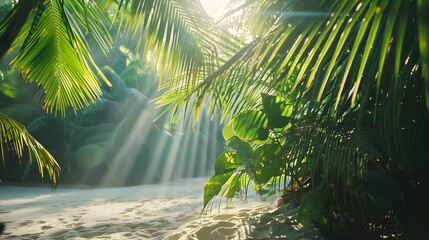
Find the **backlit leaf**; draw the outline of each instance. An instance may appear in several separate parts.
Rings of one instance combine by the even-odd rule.
[[[239,113],[232,121],[233,129],[237,136],[246,141],[255,140],[259,139],[260,140],[265,140],[268,135],[265,136],[265,130],[267,130],[268,124],[268,119],[265,113],[255,110],[249,110]]]
[[[262,94],[263,111],[266,115],[268,119],[268,126],[271,128],[281,128],[286,126],[291,121],[291,117],[293,110],[292,105],[288,104],[283,98],[277,96],[273,96],[265,94]]]
[[[224,138],[226,141],[230,139],[231,137],[235,136],[235,134],[233,130],[232,122],[230,123],[224,127],[223,126],[222,133],[222,134]]]
[[[244,141],[239,138],[235,136],[234,136],[227,142],[227,146],[235,150],[236,150],[238,157],[242,159],[242,160],[246,160],[251,158],[253,153],[253,150],[249,143]]]
[[[223,185],[225,184],[232,174],[232,171],[231,173],[227,173],[219,175],[215,175],[213,176],[205,183],[204,192],[203,208],[205,208],[210,201],[216,196],[219,194],[222,189]]]
[[[215,161],[215,175],[219,175],[235,171],[238,168],[242,166],[243,162],[234,151],[227,151],[218,156]]]

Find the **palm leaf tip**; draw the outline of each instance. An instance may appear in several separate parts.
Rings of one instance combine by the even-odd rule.
[[[0,112],[0,151],[4,162],[4,153],[5,149],[9,149],[13,151],[16,155],[19,158],[23,157],[26,149],[27,151],[30,162],[35,159],[40,173],[43,179],[45,170],[47,171],[51,181],[56,186],[58,176],[60,171],[60,167],[51,154],[32,136],[28,132],[23,125],[6,115]]]

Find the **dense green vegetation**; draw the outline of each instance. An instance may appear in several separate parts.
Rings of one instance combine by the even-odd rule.
[[[29,133],[36,138],[42,151],[46,148],[59,163],[52,162],[52,157],[36,159],[42,168],[46,167],[54,183],[60,170],[62,183],[76,182],[93,185],[115,185],[148,183],[186,176],[199,176],[207,172],[207,163],[198,159],[214,158],[218,152],[217,135],[210,133],[206,135],[198,133],[213,127],[207,115],[203,115],[202,120],[193,126],[196,134],[192,134],[192,125],[179,119],[169,122],[168,115],[161,117],[156,116],[166,108],[155,108],[152,100],[160,95],[157,90],[160,71],[155,71],[156,56],[149,57],[143,50],[137,50],[141,35],[133,37],[121,30],[127,23],[122,21],[109,19],[107,13],[97,8],[114,4],[106,2],[101,5],[83,5],[79,2],[71,1],[64,3],[42,3],[29,13],[30,21],[23,26],[21,40],[33,38],[46,41],[44,46],[24,48],[20,42],[14,42],[8,55],[2,61],[2,96],[1,111],[26,126],[24,133]],[[35,152],[26,153],[16,162],[12,152],[5,151],[7,161],[0,171],[3,178],[14,181],[24,179],[37,179],[33,167],[27,159],[27,154],[34,154],[38,150],[29,148]],[[15,4],[5,2],[2,6],[5,26],[16,26],[16,21],[23,18],[19,3]],[[77,74],[81,77],[82,72],[71,71],[79,64],[87,65],[87,62],[93,62],[97,68],[86,68],[88,76],[93,75],[98,79],[89,91],[80,91],[90,86],[80,79],[63,73]],[[24,51],[30,51],[39,56],[33,60],[25,59],[38,68],[20,76],[17,70],[21,64],[17,62],[19,54],[30,54]],[[52,28],[42,24],[72,25],[80,31],[70,33],[61,28],[49,38],[43,35],[43,30]],[[84,43],[81,50],[86,54],[87,59],[78,58],[74,60],[67,56],[72,54],[61,46],[70,42],[72,49],[80,42]],[[63,20],[45,10],[50,8],[55,12],[58,6],[65,7],[67,16]],[[178,140],[187,145],[198,142],[200,147],[186,148],[179,151],[177,144]],[[42,86],[50,81],[57,85],[51,88],[59,90],[48,94]],[[27,36],[30,27],[40,27],[42,31]],[[10,34],[5,30],[2,40],[7,44]],[[154,44],[162,40],[163,36],[155,36]],[[31,25],[35,20],[43,22],[36,26]],[[98,97],[93,98],[91,91],[98,92]],[[116,35],[126,35],[126,38],[115,38]],[[161,150],[177,148],[175,152]],[[55,61],[64,69],[56,68]],[[49,111],[47,105],[55,105]],[[52,43],[56,41],[62,43],[57,45]],[[152,47],[144,51],[154,51]],[[39,82],[43,78],[48,82]],[[8,139],[5,146],[11,144]],[[49,98],[57,99],[57,103]],[[10,17],[6,16],[9,10]],[[85,93],[89,94],[86,100]]]
[[[154,1],[39,1],[26,4],[21,1],[15,2],[0,24],[1,38],[0,54],[14,55],[12,62],[15,70],[20,72],[24,81],[35,88],[36,96],[41,95],[44,109],[49,113],[63,115],[94,104],[111,85],[111,91],[118,91],[115,84],[91,53],[97,50],[108,56],[116,39],[126,38],[128,47],[140,56],[153,56],[159,80],[160,95],[156,103],[172,113],[173,120],[184,112],[192,112],[196,123],[205,109],[212,115],[221,113],[226,150],[215,159],[214,174],[205,185],[204,207],[208,207],[219,196],[229,198],[244,195],[250,185],[261,194],[283,193],[283,199],[299,205],[299,218],[301,222],[311,221],[326,235],[333,239],[393,238],[422,239],[426,234],[429,193],[429,161],[426,150],[429,139],[429,23],[428,19],[429,4],[428,0],[326,1],[299,1],[293,0],[271,1],[231,1],[235,5],[222,21],[215,23],[207,17],[199,3],[188,0]],[[50,154],[16,121],[1,112],[0,119],[2,152],[9,147],[22,157],[22,149],[27,149],[39,165],[42,174],[44,168],[55,183],[60,168]]]

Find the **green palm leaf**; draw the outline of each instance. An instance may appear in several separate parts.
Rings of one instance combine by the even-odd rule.
[[[40,173],[43,178],[44,174],[44,170],[46,170],[53,184],[56,184],[58,175],[60,168],[54,159],[46,149],[36,140],[28,133],[24,126],[13,119],[4,114],[0,112],[0,151],[2,155],[2,159],[4,160],[4,152],[6,149],[11,150],[20,158],[23,157],[27,149],[28,156],[30,161],[34,158],[37,163]]]
[[[201,95],[211,95],[218,100],[214,107],[223,109],[225,113],[233,115],[237,113],[237,109],[245,110],[257,106],[261,103],[245,96],[252,95],[258,96],[262,92],[268,93],[273,91],[291,100],[295,100],[305,96],[307,100],[330,104],[323,104],[337,116],[342,116],[345,112],[358,106],[362,113],[369,107],[374,108],[374,113],[378,112],[380,104],[394,86],[395,79],[409,74],[425,64],[424,49],[419,52],[414,46],[419,44],[424,47],[424,27],[418,32],[413,22],[417,9],[423,9],[425,5],[419,6],[414,2],[408,0],[396,1],[379,0],[375,1],[323,1],[318,4],[314,4],[307,1],[263,1],[259,4],[256,12],[262,14],[252,15],[255,32],[254,40],[244,47],[235,51],[235,55],[227,61],[193,91],[182,91],[181,94],[196,94],[198,102],[204,99]],[[421,54],[422,63],[418,58],[409,58],[415,54]],[[400,96],[390,101],[402,102]],[[374,118],[381,117],[374,114]],[[422,19],[421,25],[425,24]]]
[[[155,59],[160,75],[160,86],[163,92],[167,88],[172,90],[157,101],[163,105],[173,102],[178,103],[176,107],[189,100],[188,96],[211,74],[218,65],[223,63],[229,55],[225,55],[229,46],[234,46],[238,43],[211,21],[205,13],[199,1],[184,0],[154,1],[120,1],[120,11],[117,16],[121,21],[121,25],[129,36],[137,38],[137,50],[141,52],[143,56],[151,56]]]
[[[74,34],[79,35],[79,40],[84,42],[86,50],[82,52],[90,52],[90,42],[95,40],[96,44],[107,57],[112,47],[112,38],[109,31],[112,21],[109,15],[109,0],[97,0],[83,1],[69,0],[64,2],[64,12],[67,16],[70,22],[72,22],[71,26]]]
[[[96,73],[109,84],[94,62],[89,54],[89,43],[87,39],[94,39],[106,55],[111,48],[111,40],[106,23],[109,23],[108,14],[102,6],[106,6],[106,1],[100,1],[96,3],[92,1],[50,1],[40,0],[29,3],[22,1],[13,4],[13,8],[0,23],[1,42],[0,53],[2,57],[6,51],[20,48],[19,52],[13,61],[15,67],[20,71],[27,82],[35,82],[43,89],[44,105],[48,112],[60,113],[64,116],[69,108],[74,110],[81,108],[98,99],[101,94],[101,90]],[[35,159],[42,175],[45,168],[48,172],[51,180],[55,185],[60,168],[51,155],[25,130],[24,126],[1,113],[1,120],[2,130],[0,134],[3,140],[1,145],[2,155],[6,146],[14,151],[18,157],[23,157],[23,147],[27,147],[30,159]]]
[[[22,72],[24,77],[27,82],[35,82],[43,88],[44,96],[44,106],[48,112],[58,113],[59,111],[63,116],[69,108],[78,109],[88,105],[98,99],[101,94],[100,84],[96,76],[91,67],[95,69],[100,76],[104,76],[94,64],[80,35],[76,34],[79,28],[74,21],[70,21],[71,17],[66,11],[65,6],[62,1],[55,0],[53,1],[45,1],[44,4],[39,5],[34,14],[32,22],[14,45],[16,47],[22,44],[21,50],[17,56],[13,61],[15,67]]]
[[[124,23],[124,28],[131,37],[138,36],[138,43],[137,48],[143,48],[143,56],[146,56],[150,51],[152,55],[156,56],[156,62],[159,63],[160,73],[164,74],[171,73],[173,78],[179,74],[185,72],[189,74],[194,70],[202,69],[204,63],[210,63],[213,59],[210,55],[215,54],[214,43],[210,42],[217,34],[216,29],[205,15],[201,6],[198,2],[186,0],[174,0],[172,1],[121,1],[122,7],[130,10],[123,12],[126,16]]]

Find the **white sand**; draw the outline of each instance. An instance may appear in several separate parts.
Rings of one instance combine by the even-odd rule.
[[[274,201],[261,201],[251,200],[246,204],[235,203],[235,207],[226,209],[224,204],[214,207],[209,215],[200,217],[205,178],[180,180],[169,184],[158,184],[119,188],[89,189],[83,189],[61,186],[53,193],[48,185],[29,187],[0,185],[0,222],[6,222],[6,229],[0,239],[202,239],[206,240],[219,239],[315,239],[318,233],[310,227],[304,227],[294,221],[292,217],[297,210],[286,206],[275,210]]]

